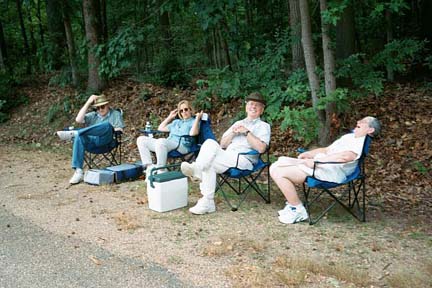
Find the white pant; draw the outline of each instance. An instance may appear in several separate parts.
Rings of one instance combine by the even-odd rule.
[[[216,175],[223,173],[231,167],[236,167],[238,155],[238,152],[223,150],[218,143],[214,140],[209,139],[204,142],[201,148],[195,164],[200,171],[202,171],[200,187],[201,193],[204,197],[210,200],[214,198],[214,194],[216,189]],[[239,158],[238,168],[248,170],[252,170],[254,165],[244,156],[242,154]]]
[[[150,152],[155,152],[156,154],[157,167],[164,166],[166,165],[168,152],[172,151],[172,150],[176,149],[179,143],[176,141],[169,140],[165,138],[153,138],[146,136],[141,136],[137,138],[137,145],[140,155],[142,164],[147,165],[152,164],[152,158]],[[181,145],[176,150],[184,154],[188,152],[187,148]]]

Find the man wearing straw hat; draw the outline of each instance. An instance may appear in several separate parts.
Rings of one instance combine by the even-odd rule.
[[[69,131],[58,131],[57,134],[61,139],[67,141],[73,139],[72,164],[72,168],[76,170],[69,182],[71,184],[77,184],[82,181],[84,175],[83,171],[84,159],[84,154],[85,150],[91,149],[108,144],[113,140],[113,131],[122,130],[125,126],[123,121],[121,112],[110,108],[109,103],[105,95],[101,94],[102,95],[91,95],[78,113],[76,119],[76,123],[85,124],[86,128]],[[87,112],[91,105],[97,110],[87,113]]]

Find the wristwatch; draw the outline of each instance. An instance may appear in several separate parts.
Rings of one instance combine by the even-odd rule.
[[[244,135],[247,136],[248,135],[250,131],[249,130],[245,132]]]

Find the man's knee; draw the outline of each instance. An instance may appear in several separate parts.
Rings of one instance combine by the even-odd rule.
[[[203,151],[201,150],[214,149],[220,147],[220,146],[218,142],[212,139],[207,139],[203,144],[200,150]]]

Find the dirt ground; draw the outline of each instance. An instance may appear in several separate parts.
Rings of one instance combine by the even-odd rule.
[[[272,204],[266,204],[258,198],[249,197],[238,212],[231,212],[221,196],[217,195],[217,213],[203,216],[192,216],[186,208],[164,213],[152,212],[148,207],[145,182],[141,180],[106,186],[93,186],[82,183],[71,187],[67,183],[71,175],[69,148],[45,150],[35,145],[1,145],[0,150],[0,205],[15,215],[21,217],[50,232],[90,242],[119,255],[155,262],[167,268],[186,283],[191,283],[203,287],[432,287],[432,243],[430,224],[414,218],[388,217],[377,208],[369,207],[367,223],[360,223],[338,208],[316,225],[310,226],[306,223],[287,225],[279,223],[275,213],[284,205],[280,193],[273,187]],[[189,206],[194,204],[199,196],[196,185],[191,183],[189,194]],[[7,223],[1,223],[3,229],[7,229]],[[89,258],[89,265],[96,264]],[[102,260],[98,264],[104,265]]]

